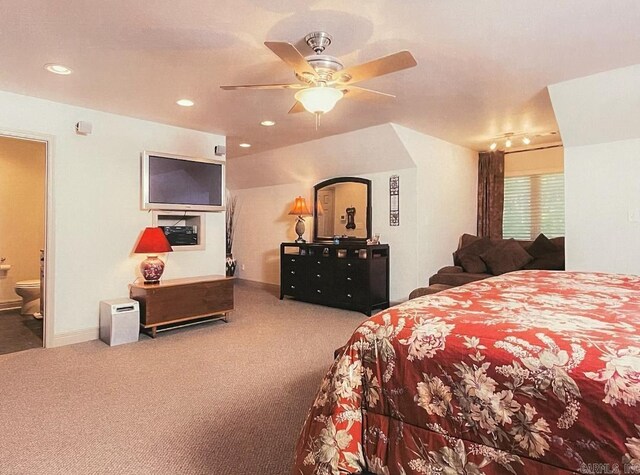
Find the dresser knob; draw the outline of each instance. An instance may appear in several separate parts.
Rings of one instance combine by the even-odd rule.
[[[317,293],[321,293],[321,290],[319,289],[317,289]]]
[[[347,277],[347,281],[352,281],[352,278],[351,277]]]
[[[293,285],[289,287],[293,290],[294,288],[295,290],[295,286]]]
[[[295,274],[295,271],[293,270],[289,272],[292,274]]]
[[[351,294],[347,294],[348,299],[349,298],[352,298],[352,295]]]
[[[321,264],[321,261],[317,261],[317,264]]]
[[[316,274],[316,275],[319,279],[321,276],[321,274]]]
[[[295,258],[291,258],[291,262],[296,262],[296,259]]]
[[[348,263],[347,266],[350,267],[353,265],[350,263]]]

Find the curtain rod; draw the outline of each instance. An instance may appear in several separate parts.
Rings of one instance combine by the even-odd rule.
[[[521,150],[506,152],[504,153],[505,155],[509,154],[527,152],[541,150],[556,148],[561,148],[564,146],[561,144],[558,145],[544,146],[539,147]]]

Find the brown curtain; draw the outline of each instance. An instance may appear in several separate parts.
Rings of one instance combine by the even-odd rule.
[[[504,195],[504,152],[500,151],[484,152],[479,154],[478,175],[478,195],[477,218],[477,232],[478,236],[487,236],[491,238],[502,238]]]

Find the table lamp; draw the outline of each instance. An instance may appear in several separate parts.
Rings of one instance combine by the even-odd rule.
[[[298,237],[295,241],[297,243],[302,243],[307,242],[302,237],[305,231],[305,227],[304,220],[303,216],[312,216],[312,215],[307,206],[306,202],[304,198],[299,195],[295,200],[293,206],[288,214],[291,215],[297,215],[297,220],[295,228],[295,232],[297,233]]]
[[[162,229],[158,227],[146,227],[142,234],[136,247],[133,253],[142,254],[147,254],[147,258],[141,263],[140,267],[142,275],[145,279],[145,283],[152,284],[158,284],[163,273],[165,265],[163,261],[157,257],[159,253],[165,253],[173,251]]]

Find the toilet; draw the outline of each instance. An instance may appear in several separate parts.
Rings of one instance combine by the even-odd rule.
[[[20,312],[23,315],[33,315],[40,312],[40,299],[41,295],[40,290],[40,280],[35,279],[33,280],[25,280],[16,282],[15,290],[16,294],[22,297],[22,306]]]

